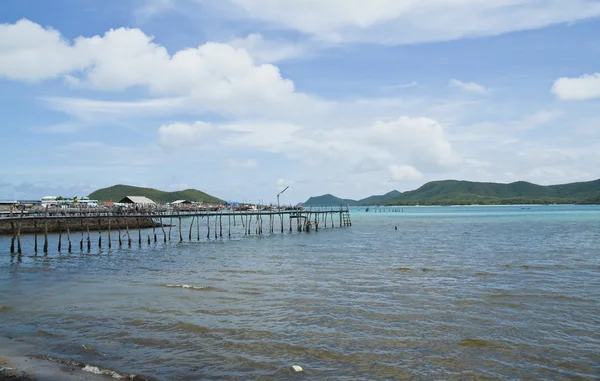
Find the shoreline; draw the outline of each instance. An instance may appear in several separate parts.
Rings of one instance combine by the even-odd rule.
[[[118,373],[114,371],[97,367],[91,364],[84,364],[79,362],[55,358],[40,354],[38,348],[33,345],[8,337],[0,336],[0,381],[103,381],[119,379],[129,381],[151,381],[151,378],[137,375]]]

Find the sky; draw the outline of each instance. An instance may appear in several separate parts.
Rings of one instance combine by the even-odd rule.
[[[596,0],[40,0],[1,0],[0,5],[0,199],[34,199],[49,195],[84,196],[97,189],[117,184],[146,186],[168,191],[195,188],[226,200],[276,202],[276,194],[288,186],[281,203],[296,203],[324,193],[357,200],[374,194],[415,189],[429,181],[449,179],[506,183],[523,180],[545,185],[600,179],[600,1]]]

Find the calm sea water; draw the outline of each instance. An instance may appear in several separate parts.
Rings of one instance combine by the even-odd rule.
[[[26,238],[23,261],[11,260],[8,237],[0,237],[0,335],[11,336],[36,345],[40,353],[81,361],[120,371],[148,375],[164,380],[240,380],[473,379],[598,379],[600,374],[600,207],[536,206],[532,207],[406,207],[395,213],[352,212],[353,226],[308,233],[291,233],[244,237],[240,227],[231,239],[206,240],[206,226],[202,226],[202,240],[192,242],[144,245],[118,249],[79,253],[78,237],[73,254],[56,253],[56,236],[51,239],[51,253],[47,256],[32,256],[33,241]],[[306,372],[295,374],[290,365],[301,365]]]

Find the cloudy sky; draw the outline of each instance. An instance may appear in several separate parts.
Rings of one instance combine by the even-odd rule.
[[[428,181],[446,179],[504,182],[526,180],[544,185],[600,178],[600,1],[594,0],[4,0],[0,1],[0,101],[3,107],[0,128],[0,198],[36,198],[46,195],[84,195],[95,189],[120,183],[170,190],[196,188],[228,200],[275,201],[277,192],[290,184],[281,201],[296,202],[324,192],[350,198],[414,189]]]

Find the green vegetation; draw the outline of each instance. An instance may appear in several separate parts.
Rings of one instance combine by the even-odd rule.
[[[311,197],[303,204],[306,206],[330,206],[341,205],[341,204],[345,205],[349,204],[350,205],[356,205],[356,201],[352,200],[345,199],[341,199],[330,194],[326,194],[326,195]]]
[[[508,184],[475,182],[451,180],[429,182],[415,190],[404,192],[393,191],[381,196],[373,196],[360,200],[343,200],[331,195],[310,198],[304,205],[310,206],[347,204],[356,206],[361,205],[469,205],[477,204],[484,205],[539,204],[569,203],[594,204],[600,204],[600,179],[594,181],[546,186],[539,185],[521,181]]]
[[[188,189],[180,191],[170,192],[161,191],[156,189],[131,186],[127,185],[115,185],[110,187],[97,190],[89,195],[89,198],[101,201],[112,201],[117,202],[127,196],[145,196],[156,202],[161,203],[171,202],[182,199],[191,201],[218,204],[224,201],[215,197],[194,189]]]

